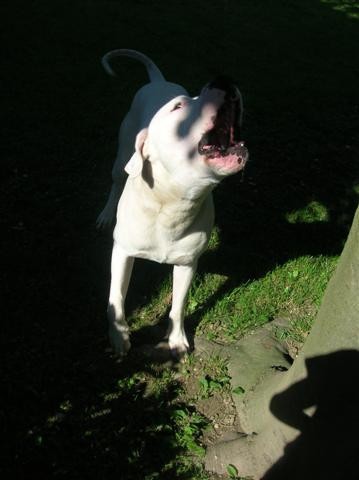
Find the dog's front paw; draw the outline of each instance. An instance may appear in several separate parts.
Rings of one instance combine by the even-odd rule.
[[[124,357],[130,349],[129,330],[127,325],[112,323],[109,327],[109,337],[111,346],[115,353],[121,357]]]
[[[172,356],[176,358],[176,359],[180,359],[184,357],[189,351],[190,347],[187,338],[185,334],[181,332],[181,334],[177,335],[170,335],[168,342],[169,346]]]

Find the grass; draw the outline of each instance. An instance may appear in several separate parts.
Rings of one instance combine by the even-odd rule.
[[[230,388],[230,377],[227,371],[227,361],[219,356],[214,355],[214,356],[209,357],[205,363],[205,368],[202,369],[204,374],[200,377],[199,382],[200,390],[199,394],[201,398],[208,398],[216,392],[224,392]]]
[[[204,315],[199,327],[199,331],[205,334],[211,339],[234,339],[251,329],[280,317],[288,318],[297,325],[306,325],[305,331],[308,331],[316,313],[325,288],[336,264],[336,258],[306,256],[297,258],[275,268],[260,279],[248,282],[234,289],[227,295],[217,302],[215,306]]]
[[[123,72],[116,81],[105,76],[98,60],[104,52],[117,47],[137,48],[153,57],[169,79],[184,85],[194,96],[213,75],[225,72],[237,80],[243,92],[246,110],[243,131],[251,156],[245,173],[228,179],[215,191],[216,225],[208,251],[201,259],[187,307],[187,327],[191,337],[196,333],[219,342],[233,342],[251,329],[275,318],[288,318],[290,327],[276,329],[276,335],[297,349],[305,339],[346,238],[359,197],[357,114],[359,105],[355,63],[358,41],[358,10],[355,2],[334,0],[280,0],[264,3],[248,0],[219,2],[99,0],[39,0],[21,5],[15,2],[1,6],[4,34],[10,49],[3,55],[4,113],[1,198],[3,311],[0,342],[3,395],[0,413],[3,439],[1,478],[11,478],[136,479],[158,479],[201,480],[215,478],[203,470],[203,449],[233,423],[233,409],[230,390],[225,361],[217,357],[190,356],[183,365],[169,367],[163,359],[142,354],[141,346],[161,340],[171,297],[170,268],[143,262],[136,263],[127,304],[134,349],[122,364],[118,364],[108,348],[105,312],[108,292],[111,235],[97,233],[93,225],[109,190],[111,165],[115,155],[118,124],[128,108],[132,95],[146,79],[143,67],[124,59],[118,68]],[[229,467],[228,474],[234,479],[237,473]]]

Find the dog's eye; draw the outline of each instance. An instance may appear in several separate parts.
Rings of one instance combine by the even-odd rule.
[[[179,109],[182,108],[182,102],[177,102],[173,107],[171,111],[174,111]]]

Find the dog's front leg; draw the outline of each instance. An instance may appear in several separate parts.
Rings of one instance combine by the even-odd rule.
[[[172,307],[169,316],[170,323],[169,338],[169,346],[172,352],[176,356],[180,356],[187,352],[189,348],[189,344],[185,333],[184,324],[184,311],[188,293],[197,265],[197,261],[193,265],[185,266],[174,266],[173,275],[173,286]]]
[[[129,329],[125,319],[125,313],[124,306],[134,261],[134,257],[129,257],[114,241],[111,264],[111,283],[108,308],[109,336],[112,347],[117,354],[124,356],[130,348]]]

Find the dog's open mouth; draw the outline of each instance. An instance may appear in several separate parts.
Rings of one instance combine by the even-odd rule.
[[[244,143],[240,138],[240,129],[241,103],[239,93],[232,88],[231,90],[226,89],[226,95],[224,103],[219,109],[216,116],[213,127],[203,135],[198,145],[198,151],[201,155],[205,155],[207,163],[214,167],[216,167],[229,173],[235,173],[244,167],[249,155],[246,147]]]

